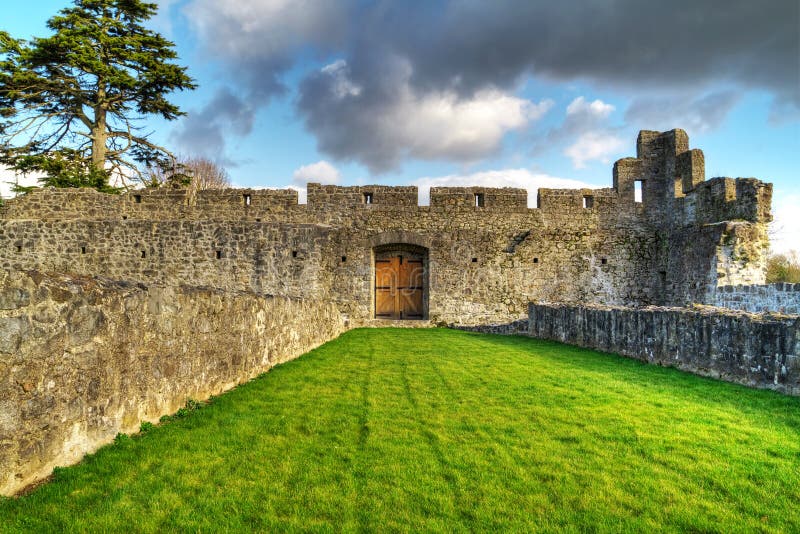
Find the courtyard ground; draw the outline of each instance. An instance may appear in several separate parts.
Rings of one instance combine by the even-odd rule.
[[[52,481],[17,499],[0,499],[0,531],[394,531],[688,531],[711,532],[760,531],[800,531],[800,399],[711,380],[614,356],[545,341],[434,329],[362,329],[353,331],[210,402],[191,406],[169,421],[131,438],[123,436],[74,467],[58,469]]]

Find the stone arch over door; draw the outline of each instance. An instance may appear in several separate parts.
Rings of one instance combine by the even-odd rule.
[[[400,246],[409,245],[414,245],[422,248],[429,249],[433,246],[429,237],[413,232],[398,230],[378,233],[368,239],[368,246],[374,250],[377,247],[394,244],[399,244]]]
[[[397,242],[377,245],[372,247],[372,318],[400,320],[422,320],[428,318],[429,274],[428,248],[417,244]]]

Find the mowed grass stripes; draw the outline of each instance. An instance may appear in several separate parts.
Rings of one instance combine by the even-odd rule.
[[[0,531],[368,531],[619,531],[788,532],[800,529],[800,399],[719,382],[622,358],[551,342],[435,329],[357,329],[175,420],[101,450],[76,466],[58,470],[53,480],[21,498],[0,500]]]

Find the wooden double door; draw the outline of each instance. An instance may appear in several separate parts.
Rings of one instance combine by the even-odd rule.
[[[425,314],[424,307],[424,265],[422,256],[405,253],[385,254],[375,260],[375,316],[380,318],[403,319],[423,319]]]

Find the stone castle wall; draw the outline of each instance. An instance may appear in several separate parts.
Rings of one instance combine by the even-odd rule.
[[[212,190],[191,195],[181,190],[142,190],[115,196],[88,190],[41,190],[7,202],[0,213],[0,266],[6,270],[36,269],[171,285],[183,283],[304,298],[329,298],[356,322],[372,318],[373,248],[397,242],[427,248],[429,276],[428,317],[437,322],[464,324],[507,323],[524,318],[530,300],[623,305],[680,304],[706,301],[719,283],[762,283],[771,186],[753,179],[704,179],[702,151],[689,149],[685,131],[641,132],[635,157],[615,163],[612,188],[573,190],[540,189],[536,208],[528,209],[527,193],[522,189],[473,187],[431,188],[430,206],[418,206],[418,188],[370,185],[351,187],[308,185],[308,204],[297,204],[297,192],[285,190]],[[642,182],[643,202],[635,202],[634,182]]]
[[[394,243],[408,243],[428,248],[430,270],[429,315],[434,321],[461,322],[506,321],[512,317],[524,317],[528,300],[546,297],[574,301],[596,298],[618,303],[654,299],[649,286],[636,280],[650,276],[647,258],[656,241],[639,222],[635,210],[619,206],[611,193],[590,210],[564,194],[564,202],[549,202],[549,208],[527,209],[525,191],[485,189],[484,208],[466,204],[475,193],[450,192],[432,195],[431,206],[384,203],[397,188],[370,188],[374,204],[364,204],[360,189],[311,185],[308,205],[294,205],[279,217],[264,206],[258,211],[261,199],[251,197],[249,208],[239,206],[226,221],[220,212],[208,220],[200,218],[196,207],[182,219],[156,208],[155,215],[135,211],[149,203],[144,197],[140,203],[125,197],[111,197],[111,202],[124,204],[132,211],[115,210],[115,218],[89,220],[68,215],[89,210],[81,204],[83,194],[92,205],[101,194],[88,192],[41,192],[22,200],[38,213],[43,206],[61,206],[63,219],[53,210],[41,209],[42,216],[33,219],[12,201],[8,210],[17,214],[0,222],[0,234],[7,245],[0,250],[0,265],[5,270],[37,269],[164,284],[184,283],[297,297],[330,298],[355,319],[367,319],[371,313],[373,247]],[[228,191],[229,197],[244,198],[240,191]],[[413,187],[406,199],[418,196]]]
[[[679,306],[710,301],[717,285],[763,283],[768,249],[767,223],[772,220],[771,211],[772,185],[753,178],[715,178],[705,181],[704,156],[701,150],[690,149],[687,133],[678,129],[666,132],[641,131],[637,140],[637,157],[620,159],[614,165],[614,185],[621,195],[632,198],[636,181],[641,183],[643,207],[656,235],[657,243],[651,264],[657,277],[655,284],[660,287],[660,298],[651,304]]]
[[[674,367],[697,374],[760,388],[771,389],[792,395],[800,395],[800,317],[757,315],[716,309],[656,308],[633,309],[597,306],[575,306],[556,304],[531,304],[529,308],[529,335],[627,356],[654,364]]]
[[[149,286],[62,275],[46,275],[36,272],[0,273],[0,494],[10,494],[49,474],[55,466],[68,465],[102,445],[111,442],[118,432],[137,433],[142,420],[154,422],[184,405],[188,398],[203,400],[256,376],[276,364],[294,358],[333,338],[346,329],[338,309],[331,302],[259,296],[248,293],[182,286]]]
[[[756,313],[769,311],[793,315],[800,314],[800,284],[780,283],[773,284],[721,286],[717,288],[709,304],[723,308],[747,311]]]

